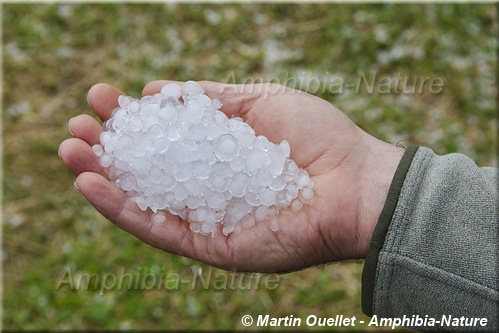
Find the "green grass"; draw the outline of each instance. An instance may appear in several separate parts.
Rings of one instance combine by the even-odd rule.
[[[68,268],[74,274],[137,272],[139,268],[159,275],[162,271],[192,280],[192,266],[201,267],[204,274],[228,274],[199,263],[155,250],[115,227],[98,214],[72,186],[74,178],[57,156],[58,143],[68,137],[67,120],[79,113],[92,113],[86,103],[86,92],[96,82],[108,82],[137,97],[147,81],[163,78],[242,82],[257,77],[283,80],[304,73],[320,79],[335,75],[342,77],[346,83],[355,81],[361,72],[385,76],[405,75],[411,78],[440,77],[445,79],[444,90],[438,94],[367,93],[363,87],[359,93],[347,88],[341,93],[315,92],[319,96],[335,104],[365,130],[388,142],[425,145],[440,153],[461,152],[469,155],[480,165],[493,165],[495,161],[495,91],[497,19],[494,5],[437,5],[233,4],[214,5],[4,4],[2,8],[3,30],[3,204],[4,234],[3,265],[4,329],[118,329],[243,328],[239,320],[243,314],[305,317],[310,314],[321,316],[346,315],[365,319],[360,307],[360,281],[362,262],[345,262],[283,275],[277,289],[223,290],[211,286],[205,291],[199,283],[194,288],[181,284],[178,289],[106,290],[72,290],[66,285],[56,290],[56,285]]]

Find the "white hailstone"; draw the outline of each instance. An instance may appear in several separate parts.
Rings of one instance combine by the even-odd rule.
[[[101,166],[106,167],[108,167],[112,165],[112,159],[111,155],[107,154],[102,154],[100,157],[100,162]]]
[[[101,166],[108,168],[108,178],[133,198],[142,211],[149,209],[155,213],[151,216],[152,223],[159,224],[166,222],[165,210],[188,221],[192,232],[215,235],[220,228],[224,235],[250,228],[262,221],[268,221],[273,232],[279,229],[276,216],[280,209],[290,208],[295,212],[301,209],[304,201],[313,200],[313,183],[306,171],[301,169],[290,158],[290,146],[286,140],[276,145],[263,136],[256,136],[254,130],[239,118],[229,118],[219,109],[223,104],[217,99],[210,99],[197,82],[188,81],[181,86],[174,83],[166,84],[159,93],[137,99],[127,96],[119,96],[118,101],[119,107],[114,110],[111,118],[103,124],[104,131],[100,135],[100,144],[93,145],[92,149],[99,159]]]
[[[166,96],[170,96],[176,99],[178,99],[181,97],[182,93],[182,87],[176,84],[170,83],[172,84],[167,84],[161,88],[161,94]]]
[[[291,207],[293,211],[299,211],[302,207],[302,202],[300,200],[296,199],[291,203]]]
[[[95,154],[99,157],[101,157],[104,151],[102,145],[98,144],[96,144],[92,146],[92,149]]]
[[[313,189],[314,188],[308,187],[306,188],[304,188],[302,192],[302,198],[306,201],[310,200],[312,199],[314,194]]]
[[[161,224],[161,223],[165,222],[166,218],[165,214],[162,212],[156,212],[152,217],[152,219],[153,223],[157,224]]]

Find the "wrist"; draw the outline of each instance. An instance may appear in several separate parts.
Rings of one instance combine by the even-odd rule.
[[[359,197],[356,223],[358,232],[357,247],[357,252],[358,258],[365,258],[369,251],[372,235],[386,201],[389,189],[398,166],[404,153],[404,149],[382,141],[366,133],[363,139],[363,150],[364,162],[363,166],[360,170],[359,181]]]

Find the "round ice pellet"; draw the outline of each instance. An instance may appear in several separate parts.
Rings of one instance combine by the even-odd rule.
[[[179,85],[172,83],[164,85],[161,90],[161,94],[165,95],[166,96],[170,96],[176,99],[180,98],[180,97],[182,94],[182,87]]]
[[[229,161],[236,157],[238,152],[238,142],[231,134],[227,134],[222,136],[215,142],[214,147],[214,152],[219,159],[223,161]]]
[[[156,224],[160,224],[165,222],[166,221],[166,217],[164,213],[162,212],[156,212],[152,217],[152,221]]]
[[[260,193],[260,200],[262,205],[267,206],[271,206],[276,204],[277,198],[277,193],[271,190],[271,189],[267,189]]]
[[[99,157],[101,157],[104,151],[102,145],[98,144],[96,144],[92,146],[92,151]]]
[[[297,199],[296,199],[291,203],[291,207],[293,211],[297,212],[297,211],[301,210],[301,209],[303,205],[301,201]]]
[[[302,194],[301,194],[303,199],[308,201],[309,200],[313,199],[314,193],[313,188],[306,188],[302,190]]]
[[[111,166],[112,163],[112,159],[111,155],[107,154],[102,154],[100,157],[100,165],[104,167],[107,167]]]
[[[204,92],[203,88],[196,82],[194,81],[188,81],[186,82],[185,82],[182,88],[182,94],[189,96],[187,95],[203,94]]]

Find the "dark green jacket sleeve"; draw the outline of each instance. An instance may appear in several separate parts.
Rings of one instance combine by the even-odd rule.
[[[392,182],[386,202],[372,237],[370,252],[365,263],[362,280],[362,306],[365,313],[371,316],[399,318],[418,315],[431,317],[441,322],[442,316],[457,318],[487,318],[487,325],[457,326],[436,323],[427,329],[439,329],[465,331],[479,330],[488,331],[499,331],[499,227],[497,181],[497,168],[480,168],[469,158],[461,154],[437,155],[427,148],[411,146],[405,152]],[[418,326],[413,328],[426,329]]]

